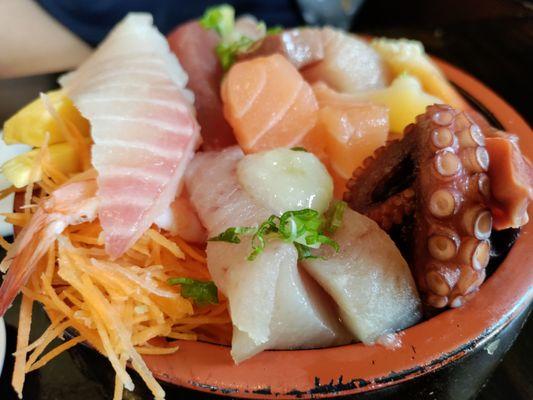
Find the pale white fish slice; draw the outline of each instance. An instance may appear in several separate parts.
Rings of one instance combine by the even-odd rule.
[[[232,355],[237,363],[265,349],[280,348],[320,347],[347,341],[347,336],[335,318],[335,313],[328,313],[327,297],[311,281],[301,277],[297,267],[297,252],[292,244],[276,241],[269,242],[263,253],[252,261],[247,259],[251,251],[250,237],[243,237],[238,244],[209,241],[207,248],[208,265],[212,278],[221,291],[228,297],[234,332],[232,343]],[[191,201],[211,237],[232,226],[256,226],[271,215],[272,211],[258,205],[240,185],[236,175],[237,162],[243,157],[242,151],[235,147],[219,152],[208,152],[198,154],[188,168],[186,182]]]
[[[200,141],[199,128],[195,119],[191,93],[185,87],[187,76],[174,56],[170,51],[166,39],[153,25],[151,15],[141,13],[132,13],[116,26],[90,58],[75,71],[60,78],[60,83],[79,110],[91,122],[91,133],[95,144],[92,148],[92,162],[98,173],[99,218],[105,234],[106,250],[111,257],[118,257],[133,244],[175,198],[180,189],[184,171]]]
[[[337,254],[333,250],[324,247],[323,254],[326,259],[309,259],[301,262],[306,269],[330,295],[338,305],[343,322],[356,338],[367,344],[373,344],[380,336],[414,325],[421,318],[421,303],[409,268],[393,241],[374,221],[354,211],[347,209],[344,214],[343,223],[333,236],[340,246],[340,250]]]
[[[119,63],[123,62],[127,63],[129,58],[138,55],[143,55],[156,57],[164,60],[169,77],[179,86],[184,87],[187,82],[187,75],[182,68],[175,56],[169,52],[168,44],[165,37],[153,26],[153,19],[151,15],[147,13],[130,13],[114,28],[100,45],[97,50],[98,56],[94,53],[75,71],[61,77],[59,81],[62,86],[71,86],[75,80],[79,79],[81,75],[87,71],[100,69],[100,64],[106,61],[116,60]]]
[[[284,262],[280,264],[275,296],[273,314],[270,323],[270,335],[267,341],[259,346],[251,340],[249,336],[237,328],[234,332],[233,339],[232,356],[237,363],[241,362],[266,349],[290,349],[326,347],[334,345],[346,344],[351,341],[351,336],[340,323],[335,309],[321,288],[303,271],[297,267],[297,253],[294,246],[283,243]]]

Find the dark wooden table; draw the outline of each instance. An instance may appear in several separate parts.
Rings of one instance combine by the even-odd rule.
[[[531,103],[533,60],[533,5],[530,1],[494,0],[455,0],[443,1],[413,0],[407,1],[367,0],[353,22],[353,30],[379,36],[406,37],[421,40],[429,52],[469,72],[494,90],[519,111],[531,124],[533,120],[533,110]],[[104,359],[90,351],[78,346],[41,369],[28,375],[25,390],[25,398],[32,400],[94,400],[107,399],[111,397],[114,376],[111,368]],[[533,320],[530,320],[514,345],[477,398],[481,400],[533,400]],[[0,122],[35,95],[37,91],[49,89],[54,77],[47,76],[20,80],[0,81]],[[10,387],[13,358],[8,355],[0,381],[0,400],[17,399]],[[14,352],[18,307],[14,306],[6,315],[8,342],[8,354]],[[166,388],[168,399],[208,398],[208,397],[177,388]],[[35,310],[34,330],[38,332],[46,328],[47,322],[42,310],[37,306]],[[126,393],[124,398],[131,399],[151,398],[142,385],[138,384],[135,393]]]

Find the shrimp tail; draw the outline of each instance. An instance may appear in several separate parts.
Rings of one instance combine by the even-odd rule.
[[[43,210],[39,209],[32,217],[29,223],[21,232],[9,250],[6,256],[0,265],[0,270],[3,272],[7,271],[0,289],[0,316],[3,316],[13,301],[20,290],[26,283],[36,268],[40,260],[55,240],[54,236],[50,237],[42,234],[44,226],[48,219],[46,214]]]
[[[96,182],[90,179],[68,183],[58,189],[48,198],[42,202],[28,223],[22,230],[8,251],[6,256],[0,264],[0,271],[6,273],[0,289],[0,318],[5,313],[17,295],[36,269],[41,259],[66,227],[95,219],[97,212]]]

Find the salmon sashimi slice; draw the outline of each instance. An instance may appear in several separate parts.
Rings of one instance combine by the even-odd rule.
[[[238,143],[246,153],[255,152],[280,147],[290,147],[298,143],[316,123],[317,103],[311,87],[306,83],[293,65],[278,53],[267,57],[260,57],[250,60],[237,63],[229,71],[222,85],[221,93],[224,105],[224,114],[234,130]]]
[[[286,30],[277,34],[266,35],[258,44],[253,46],[248,52],[239,55],[239,60],[249,59],[261,56],[266,56],[274,54],[281,54],[286,58],[298,69],[300,69],[320,61],[324,58],[324,49],[322,37],[320,30],[311,28],[300,28],[294,29]]]
[[[375,150],[386,143],[389,132],[388,107],[360,101],[352,95],[337,92],[331,89],[325,83],[320,82],[312,86],[320,108],[318,115],[319,121],[316,128],[309,134],[313,137],[303,139],[302,146],[311,143],[310,151],[319,151],[318,157],[324,157],[322,151],[317,144],[320,137],[324,142],[327,164],[333,172],[335,183],[335,195],[342,193],[346,180],[350,178],[353,171],[363,163],[364,159],[372,155]]]
[[[207,260],[212,279],[229,300],[231,317],[233,325],[232,356],[236,362],[241,362],[265,349],[314,348],[349,342],[349,336],[340,324],[327,296],[314,282],[298,269],[298,255],[294,245],[278,240],[272,240],[260,255],[252,261],[246,260],[251,251],[251,238],[247,236],[242,238],[240,243],[230,243],[218,241],[209,241],[207,247]],[[236,174],[237,164],[243,157],[242,149],[234,147],[218,152],[198,153],[187,170],[186,183],[191,201],[211,238],[230,227],[239,226],[258,226],[273,212],[258,204],[248,192],[241,187]]]
[[[360,91],[383,88],[387,85],[390,79],[389,70],[377,52],[364,40],[355,35],[331,28],[324,28],[320,30],[324,48],[324,59],[303,70],[304,77],[311,83],[322,81],[337,91],[349,93],[356,93]]]
[[[167,41],[152,24],[152,17],[148,14],[132,13],[117,25],[91,57],[75,71],[60,78],[60,83],[81,113],[89,120],[94,144],[92,148],[92,162],[98,173],[99,218],[105,235],[106,251],[113,258],[119,257],[133,244],[175,198],[185,169],[200,141],[199,128],[194,115],[193,96],[185,87],[188,78],[175,56],[170,52]]]
[[[220,96],[220,87],[223,71],[216,53],[216,47],[220,39],[214,31],[203,29],[197,21],[192,21],[180,26],[168,35],[168,40],[171,50],[178,58],[182,66],[189,76],[188,88],[195,94],[195,104],[198,121],[201,127],[201,133],[203,140],[202,148],[206,150],[217,150],[235,144],[236,140],[230,126],[225,119],[222,110],[222,102]]]

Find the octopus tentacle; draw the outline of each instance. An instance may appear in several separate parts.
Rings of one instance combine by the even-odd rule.
[[[387,231],[391,229],[393,225],[397,225],[401,223],[405,216],[412,214],[415,208],[415,191],[411,188],[407,188],[401,192],[392,196],[380,204],[374,206],[367,210],[366,215],[377,223],[383,230]]]
[[[377,149],[372,156],[366,158],[361,167],[355,170],[347,184],[347,191],[344,195],[344,199],[353,210],[366,214],[372,208],[392,195],[410,186],[414,177],[412,166],[412,155],[415,144],[415,135],[411,134],[414,128],[414,124],[406,128],[406,132],[402,140],[397,140],[389,141],[383,146]],[[394,181],[402,183],[405,187],[395,187]],[[400,175],[404,173],[411,176],[403,176],[401,180],[395,175]],[[401,164],[406,164],[403,169],[407,171],[402,171]]]
[[[355,171],[347,186],[348,190],[344,197],[352,209],[366,214],[386,230],[401,222],[404,216],[414,212],[413,269],[418,286],[427,304],[437,308],[449,306],[458,307],[471,297],[485,279],[485,268],[489,262],[491,245],[489,239],[492,228],[492,215],[489,205],[491,194],[490,180],[487,173],[489,165],[489,154],[485,146],[485,137],[481,129],[468,114],[456,110],[446,105],[434,105],[427,108],[426,113],[417,117],[416,122],[407,127],[403,139],[389,142],[366,160],[361,168]]]
[[[428,106],[426,114],[418,117],[416,126],[418,175],[414,185],[417,205],[415,213],[415,243],[416,243],[414,268],[419,287],[429,305],[436,307],[450,306],[455,307],[462,305],[470,294],[477,290],[485,277],[485,269],[490,257],[490,246],[489,239],[492,228],[492,215],[488,206],[489,196],[487,171],[489,163],[489,156],[484,144],[484,137],[477,125],[465,114],[443,105]]]

